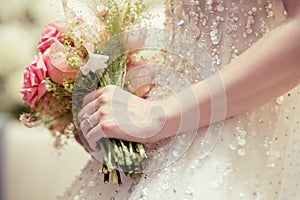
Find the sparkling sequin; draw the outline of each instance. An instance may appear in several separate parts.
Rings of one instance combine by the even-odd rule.
[[[240,139],[239,138],[237,142],[240,146],[244,146],[246,143],[246,139],[241,138]]]
[[[213,30],[210,32],[211,40],[212,44],[216,45],[220,43],[221,37],[221,31],[219,30]]]
[[[184,20],[180,20],[177,25],[179,26],[183,26],[185,24]]]
[[[237,150],[238,146],[239,145],[235,142],[231,142],[233,143],[230,143],[229,148],[232,150]]]
[[[71,188],[71,197],[66,199],[71,199],[77,195],[80,200],[89,198],[89,190],[97,191],[97,196],[93,199],[109,199],[113,197],[117,199],[169,199],[201,199],[204,192],[208,194],[208,199],[216,199],[214,194],[222,191],[221,198],[244,199],[277,199],[281,197],[287,199],[298,199],[293,196],[300,182],[291,177],[300,177],[300,170],[296,168],[300,154],[300,150],[297,146],[296,136],[290,136],[300,131],[300,121],[292,121],[295,117],[285,104],[295,104],[293,95],[300,96],[300,91],[295,91],[290,97],[285,95],[274,100],[266,106],[235,117],[226,121],[222,137],[213,150],[206,159],[202,159],[199,155],[202,147],[210,141],[199,137],[187,152],[184,157],[164,168],[155,172],[147,172],[139,181],[126,183],[118,190],[118,194],[102,185],[100,174],[93,178],[95,185],[91,187],[89,179],[85,176],[77,180],[77,185],[81,185],[80,190],[83,192],[73,191],[75,187]],[[261,37],[272,29],[271,24],[275,23],[275,4],[268,0],[240,1],[210,0],[167,0],[166,9],[169,14],[166,24],[167,28],[185,33],[184,37],[170,36],[169,42],[184,40],[186,35],[190,35],[198,43],[197,45],[205,48],[211,56],[216,66],[198,65],[199,68],[215,72],[225,66],[240,55]],[[175,69],[187,75],[196,82],[202,79],[198,77],[193,77],[193,72],[180,65],[179,59],[175,57],[166,58],[174,64]],[[170,155],[177,157],[180,148],[187,146],[185,139],[189,134],[177,136],[179,149],[175,148],[170,151]],[[157,78],[165,85],[176,84],[181,85],[178,77],[170,77],[163,75]],[[158,152],[153,150],[154,159],[164,161],[164,149],[158,148]],[[200,185],[203,183],[215,192],[202,191]],[[162,93],[166,93],[165,89],[161,88],[152,93],[158,96]],[[287,123],[292,123],[283,127],[280,123],[283,119]],[[97,162],[94,166],[95,172],[99,166]],[[293,112],[297,112],[298,107],[294,106]],[[89,171],[90,165],[84,171]],[[188,51],[186,55],[193,55]],[[184,48],[177,46],[179,50]],[[160,95],[165,98],[168,95]],[[292,148],[296,148],[294,154]],[[293,170],[294,174],[289,174]]]
[[[276,101],[278,104],[282,104],[284,101],[284,96],[281,96],[277,98]]]
[[[238,150],[238,155],[243,156],[247,155],[246,154],[246,150],[243,148],[239,149]]]

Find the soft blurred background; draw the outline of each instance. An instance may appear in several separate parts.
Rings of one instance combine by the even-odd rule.
[[[23,70],[31,61],[37,50],[36,44],[40,37],[41,33],[43,27],[52,20],[63,16],[60,0],[1,0],[0,3],[0,107],[0,116],[1,180],[1,199],[6,200],[52,200],[58,195],[63,193],[66,186],[70,185],[87,161],[89,157],[79,145],[74,142],[72,142],[61,151],[55,150],[52,146],[52,140],[46,129],[42,127],[31,129],[25,128],[17,119],[19,114],[24,110],[24,106],[21,95],[19,91],[22,86],[23,78]]]

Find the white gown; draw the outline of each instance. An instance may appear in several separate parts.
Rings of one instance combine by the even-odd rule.
[[[74,182],[60,199],[84,200],[99,199],[147,199],[151,200],[162,199],[196,199],[231,200],[242,199],[269,200],[273,199],[288,200],[300,199],[300,134],[300,86],[258,108],[230,119],[226,120],[222,133],[212,151],[204,158],[199,153],[202,140],[201,134],[204,130],[200,131],[192,146],[176,161],[160,170],[143,174],[142,178],[135,181],[122,176],[123,185],[103,184],[103,174],[98,172],[102,165],[98,161],[91,159]],[[167,0],[165,6],[167,15],[165,24],[167,28],[187,33],[196,39],[209,53],[213,58],[217,67],[221,68],[248,48],[256,41],[282,21],[285,17],[282,1],[260,0],[251,1],[245,0]]]

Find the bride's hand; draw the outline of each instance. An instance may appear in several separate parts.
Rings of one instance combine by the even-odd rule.
[[[78,115],[81,129],[91,148],[98,151],[97,142],[103,137],[114,138],[143,143],[152,143],[169,136],[163,136],[162,130],[167,119],[167,113],[162,103],[154,101],[148,101],[132,94],[113,85],[104,87],[85,96],[82,109]]]

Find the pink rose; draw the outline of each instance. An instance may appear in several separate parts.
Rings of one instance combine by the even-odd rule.
[[[54,42],[55,41],[61,41],[62,34],[60,30],[57,27],[55,23],[55,22],[52,23],[47,25],[44,29],[42,35],[42,37],[38,43],[38,47],[40,51],[40,52],[44,53]]]
[[[75,79],[77,75],[78,71],[78,69],[72,69],[68,62],[66,54],[68,53],[64,45],[58,41],[54,41],[54,43],[47,49],[43,55],[46,67],[47,67],[49,78],[50,76],[51,80],[61,85],[63,84],[63,79]]]
[[[24,83],[22,89],[19,91],[23,94],[23,98],[26,104],[30,106],[33,109],[35,106],[36,101],[44,96],[47,91],[47,87],[45,79],[47,74],[47,70],[41,53],[39,53],[34,59],[32,63],[27,67],[26,68],[24,74]]]

